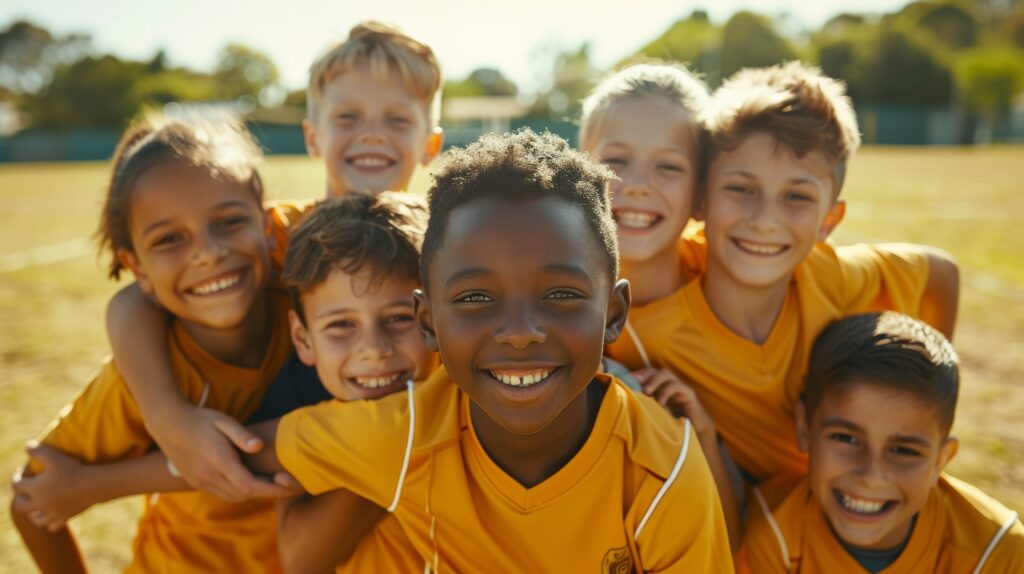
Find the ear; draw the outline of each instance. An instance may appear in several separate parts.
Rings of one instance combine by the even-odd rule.
[[[143,293],[151,297],[155,296],[152,282],[148,277],[148,275],[134,252],[123,248],[119,248],[116,253],[119,262],[133,274],[136,281]]]
[[[413,291],[414,301],[414,313],[417,326],[422,334],[429,349],[435,352],[439,352],[438,338],[434,328],[432,314],[430,310],[429,299],[425,292],[421,289],[417,289]]]
[[[827,239],[836,226],[841,222],[845,215],[845,201],[836,199],[826,216],[819,233],[819,241],[823,241]]]
[[[308,119],[303,119],[302,124],[303,135],[306,149],[308,154],[312,157],[320,157],[321,155],[317,141],[316,129],[313,123]]]
[[[439,154],[442,149],[444,140],[444,133],[442,128],[439,126],[434,128],[430,136],[421,161],[421,164],[425,166],[430,164],[431,161]]]
[[[957,454],[959,447],[959,439],[954,436],[949,436],[940,448],[936,464],[935,481],[937,481],[938,475],[955,456]]]
[[[292,341],[298,356],[302,363],[311,367],[315,366],[315,353],[309,331],[302,323],[298,315],[294,310],[290,310],[288,314]]]
[[[794,409],[794,413],[797,436],[797,441],[799,450],[805,453],[809,451],[810,437],[805,405],[802,400],[798,400],[795,404]]]
[[[608,306],[606,324],[604,332],[604,342],[606,345],[612,343],[618,339],[626,325],[631,298],[629,282],[625,279],[619,279],[615,284],[610,295]]]

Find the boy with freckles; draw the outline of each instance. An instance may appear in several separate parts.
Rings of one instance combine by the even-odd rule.
[[[805,476],[776,478],[753,489],[755,504],[749,514],[745,542],[737,561],[740,572],[773,573],[859,572],[910,573],[1024,572],[1024,527],[1015,513],[971,486],[941,472],[958,450],[958,440],[950,434],[958,393],[958,359],[951,345],[938,331],[919,321],[895,312],[856,315],[838,321],[824,330],[815,343],[808,368],[805,394],[796,412],[800,448],[809,453],[809,473]]]
[[[632,392],[613,377],[598,373],[605,344],[619,336],[629,306],[628,283],[617,279],[617,252],[606,187],[611,174],[554,136],[524,133],[489,137],[451,154],[439,171],[430,194],[430,217],[421,256],[422,291],[416,294],[416,320],[429,345],[439,351],[445,366],[416,388],[372,402],[329,402],[301,409],[255,429],[276,447],[247,458],[262,473],[286,469],[313,495],[343,487],[392,512],[415,549],[433,571],[473,572],[582,571],[729,572],[732,568],[731,553],[715,485],[689,421],[675,419],[656,402]]]

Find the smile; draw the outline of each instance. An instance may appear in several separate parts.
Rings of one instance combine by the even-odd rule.
[[[849,512],[866,517],[874,517],[885,513],[896,505],[896,501],[892,500],[874,500],[859,498],[833,488],[833,494],[841,506]]]
[[[347,163],[356,167],[371,169],[377,169],[389,167],[397,162],[384,156],[376,155],[360,155],[347,159]]]
[[[646,229],[654,226],[663,219],[660,215],[653,213],[643,211],[627,210],[613,210],[613,217],[617,223],[626,228],[633,229]]]
[[[490,370],[489,372],[493,378],[506,385],[517,387],[528,387],[541,382],[547,379],[553,371],[553,369],[538,369],[534,370],[517,370],[513,371],[509,370]]]
[[[187,292],[194,295],[206,296],[215,294],[231,288],[237,285],[242,280],[242,272],[235,272],[204,282],[190,288],[186,289]]]
[[[756,255],[763,256],[774,256],[788,250],[789,246],[780,244],[773,244],[759,243],[733,238],[732,241],[740,250]]]
[[[390,374],[385,374],[349,377],[349,380],[359,386],[369,389],[377,389],[387,387],[395,383],[401,379],[402,372],[395,372]]]

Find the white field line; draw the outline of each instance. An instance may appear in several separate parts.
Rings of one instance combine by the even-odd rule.
[[[85,255],[93,251],[94,247],[90,238],[86,237],[54,244],[47,245],[9,254],[0,255],[0,273],[14,272],[31,267],[69,260]]]

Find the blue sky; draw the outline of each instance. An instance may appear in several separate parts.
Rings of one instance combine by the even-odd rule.
[[[0,8],[0,26],[5,27],[15,19],[27,18],[57,33],[82,32],[91,34],[95,49],[128,58],[148,59],[159,49],[165,49],[172,64],[210,70],[221,47],[228,42],[240,42],[268,53],[280,69],[288,89],[303,87],[310,61],[329,44],[345,37],[349,29],[360,20],[372,18],[396,24],[433,46],[448,78],[460,78],[479,66],[496,67],[527,91],[542,83],[556,49],[577,47],[590,40],[595,63],[604,68],[631,53],[696,8],[706,9],[714,21],[723,21],[736,10],[749,9],[771,15],[786,13],[795,26],[817,26],[839,11],[852,9],[849,1],[821,0],[811,3],[798,0],[718,0],[704,4],[674,0],[634,0],[630,2],[598,2],[594,0],[514,0],[503,2],[481,0],[338,0],[330,2],[307,0],[187,0],[166,2],[106,0],[5,0]],[[855,5],[859,12],[886,12],[900,7],[906,0],[862,0]]]

